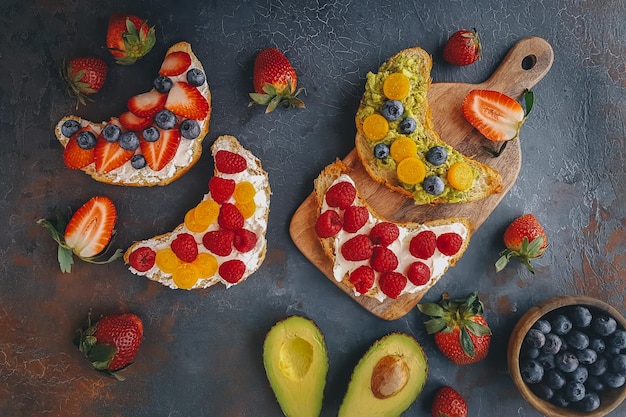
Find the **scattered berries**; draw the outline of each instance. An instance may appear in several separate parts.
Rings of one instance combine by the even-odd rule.
[[[452,34],[445,45],[443,51],[443,56],[445,61],[453,65],[464,66],[474,63],[481,56],[481,45],[479,36],[476,29],[468,30],[462,29]]]
[[[466,402],[462,396],[454,389],[448,386],[444,386],[439,389],[435,395],[435,399],[431,408],[431,413],[433,417],[466,417],[468,410]]]
[[[371,244],[368,236],[363,234],[359,234],[344,243],[341,248],[341,253],[346,260],[351,261],[361,261],[369,259],[372,255],[373,252]]]
[[[344,210],[351,206],[356,196],[356,190],[354,186],[350,183],[346,181],[342,181],[335,184],[328,189],[326,193],[326,203],[331,207],[337,207]]]
[[[247,168],[247,163],[246,159],[242,156],[238,154],[228,151],[224,150],[218,150],[215,155],[215,166],[217,170],[223,173],[228,174],[234,174],[242,172]]]
[[[354,205],[347,208],[344,213],[343,225],[343,229],[347,232],[351,233],[355,233],[365,225],[369,218],[369,212],[367,208],[363,206],[356,206]]]
[[[198,254],[198,246],[192,234],[186,233],[181,233],[172,241],[171,246],[172,251],[176,254],[178,258],[185,262],[191,263],[195,260]]]
[[[383,273],[379,279],[379,286],[382,292],[390,298],[395,299],[400,295],[402,291],[405,287],[407,283],[407,278],[399,272],[392,271]]]
[[[61,68],[61,74],[68,85],[68,93],[73,97],[77,99],[76,108],[81,104],[85,104],[86,100],[92,100],[86,96],[97,93],[102,87],[106,79],[108,67],[105,61],[100,58],[92,57],[79,57],[71,60],[66,65]]]
[[[327,238],[335,236],[341,229],[343,225],[341,218],[337,212],[333,210],[327,210],[319,216],[316,222],[315,228],[316,232],[319,238]]]
[[[506,229],[503,237],[506,248],[500,253],[500,257],[496,263],[496,271],[498,272],[505,268],[510,258],[515,258],[525,265],[530,272],[535,272],[530,262],[534,259],[542,256],[548,244],[547,238],[544,229],[533,214],[526,214],[515,219]]]

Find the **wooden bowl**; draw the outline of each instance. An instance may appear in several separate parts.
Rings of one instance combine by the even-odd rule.
[[[557,406],[536,396],[522,378],[520,371],[520,352],[525,335],[536,321],[548,313],[563,307],[573,305],[582,305],[607,314],[613,317],[622,328],[626,329],[626,320],[622,314],[611,306],[600,300],[586,296],[572,295],[552,298],[528,310],[520,319],[513,330],[509,340],[507,357],[509,372],[522,397],[537,410],[546,416],[563,417],[603,417],[619,406],[626,397],[626,386],[615,389],[608,389],[602,393],[600,407],[592,412],[583,412]]]

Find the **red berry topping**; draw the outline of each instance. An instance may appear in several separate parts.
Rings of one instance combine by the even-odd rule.
[[[363,227],[369,218],[369,212],[367,208],[363,206],[351,206],[346,209],[344,213],[343,228],[346,232],[352,233],[356,232]]]
[[[156,254],[155,251],[148,247],[140,247],[135,250],[129,255],[129,262],[130,266],[140,272],[146,272],[154,266]]]
[[[373,248],[372,258],[371,256],[370,262],[373,269],[378,272],[385,272],[392,271],[396,269],[398,265],[398,259],[396,255],[389,249],[381,246],[377,246]]]
[[[235,235],[233,231],[229,230],[218,230],[207,232],[203,237],[202,241],[205,248],[214,254],[220,256],[228,256],[232,251],[234,240]]]
[[[399,235],[399,229],[397,225],[393,223],[389,222],[382,222],[377,224],[371,229],[370,234],[370,239],[374,245],[387,246],[397,239]]]
[[[178,258],[185,262],[193,262],[196,258],[198,254],[198,246],[192,234],[186,233],[181,233],[172,241],[171,246],[172,251],[176,254]]]
[[[339,215],[336,211],[332,210],[327,210],[318,217],[315,227],[316,233],[319,238],[327,238],[335,236],[342,228],[342,221]]]
[[[243,172],[247,167],[247,163],[246,159],[242,156],[238,154],[228,151],[224,150],[218,150],[215,155],[215,166],[217,170],[223,173],[229,174],[233,174]]]
[[[326,193],[326,202],[329,206],[334,207],[338,207],[345,210],[352,205],[356,196],[356,190],[354,186],[348,182],[344,181],[335,184],[328,189]]]
[[[415,257],[422,259],[427,259],[431,257],[434,253],[437,246],[437,238],[434,232],[427,230],[419,233],[414,237],[410,240],[409,250],[411,254]]]
[[[453,232],[441,234],[437,239],[437,247],[441,253],[447,256],[451,256],[455,255],[459,251],[463,244],[463,238],[458,234]]]
[[[236,184],[234,180],[230,179],[226,179],[218,177],[212,177],[209,182],[209,188],[212,197],[217,203],[222,204],[229,200],[233,193],[235,189]]]
[[[407,276],[410,282],[417,286],[424,285],[429,281],[431,274],[430,268],[422,262],[417,261],[408,266]]]
[[[363,265],[354,270],[350,275],[349,278],[350,283],[354,285],[355,288],[360,294],[364,294],[369,291],[372,287],[374,283],[375,275],[373,270],[370,266]]]
[[[240,281],[246,269],[245,265],[242,261],[237,259],[232,259],[234,260],[229,260],[220,265],[218,272],[222,278],[226,281],[230,283],[235,284]]]
[[[397,298],[405,287],[407,282],[407,278],[400,273],[396,272],[384,272],[379,279],[379,286],[382,292],[389,297],[393,299]]]
[[[244,218],[240,211],[234,204],[229,203],[225,203],[220,207],[220,212],[218,216],[218,223],[221,228],[229,230],[236,230],[242,228],[244,223]]]
[[[341,252],[344,258],[349,261],[361,261],[369,259],[372,255],[372,248],[371,244],[367,235],[360,234],[350,239],[343,244],[341,248]]]
[[[249,230],[241,228],[235,231],[234,236],[234,246],[238,251],[243,253],[251,251],[256,246],[257,240],[257,235],[253,232]]]

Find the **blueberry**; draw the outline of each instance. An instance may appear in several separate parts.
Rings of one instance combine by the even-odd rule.
[[[404,108],[401,102],[397,100],[387,100],[383,105],[381,111],[382,116],[389,121],[395,121],[399,119],[402,115],[404,111]]]
[[[584,412],[590,412],[595,410],[599,408],[600,404],[600,399],[597,393],[593,392],[587,392],[581,401],[576,404],[576,408]]]
[[[571,381],[565,386],[563,391],[565,398],[571,402],[576,402],[582,400],[586,393],[585,385],[576,381]]]
[[[148,142],[154,142],[158,140],[160,136],[160,132],[157,128],[153,126],[149,126],[143,130],[142,135],[143,139],[147,141]]]
[[[539,383],[531,385],[531,389],[534,394],[538,397],[545,400],[549,400],[553,397],[554,393],[554,390],[542,382],[539,382]]]
[[[194,86],[198,87],[205,83],[205,79],[206,81],[205,74],[200,69],[196,68],[192,68],[187,72],[186,76],[188,83]]]
[[[174,128],[176,124],[176,116],[170,111],[165,109],[156,113],[154,120],[158,127],[165,130]]]
[[[79,129],[80,131],[81,126],[77,121],[72,119],[68,119],[62,124],[61,128],[61,132],[64,136],[69,138],[70,137],[75,134]]]
[[[619,329],[612,333],[614,334],[609,336],[608,341],[610,346],[620,349],[626,348],[626,331],[622,330],[623,329]]]
[[[107,142],[117,142],[119,139],[121,134],[121,130],[119,126],[112,124],[107,124],[102,131],[102,135]]]
[[[603,382],[609,387],[614,388],[618,388],[623,386],[626,382],[626,378],[622,375],[612,372],[605,372],[601,377]]]
[[[555,354],[559,352],[562,346],[562,341],[561,337],[553,333],[545,334],[545,343],[541,349],[543,353],[548,354]]]
[[[560,407],[564,407],[564,408],[569,406],[570,402],[565,396],[563,392],[556,392],[551,401],[554,404]]]
[[[538,329],[539,330],[545,334],[546,334],[550,333],[552,329],[549,321],[545,319],[539,319],[533,324],[532,328]]]
[[[567,382],[565,377],[560,371],[556,370],[549,370],[545,375],[545,381],[548,386],[555,390],[560,390]]]
[[[617,326],[617,322],[612,317],[605,315],[595,317],[592,321],[592,325],[591,323],[593,329],[598,335],[603,336],[608,336],[616,330]]]
[[[144,156],[140,154],[136,154],[132,156],[131,161],[131,166],[136,169],[140,169],[145,167],[146,165],[146,161]]]
[[[197,138],[200,134],[200,127],[197,121],[192,119],[186,119],[181,122],[179,129],[182,137],[188,139],[193,139]]]
[[[557,368],[564,372],[569,373],[573,372],[578,366],[579,362],[576,356],[572,353],[568,351],[563,352],[559,352],[555,357],[555,364]]]
[[[441,178],[433,175],[425,178],[423,182],[423,187],[426,192],[432,195],[437,195],[441,194],[444,190],[445,186]]]
[[[415,119],[414,119],[410,117],[406,117],[401,121],[399,125],[399,129],[400,133],[405,134],[409,134],[414,132],[416,128],[417,123],[416,123]]]
[[[520,363],[520,371],[522,378],[526,383],[530,384],[534,384],[540,382],[543,378],[544,370],[540,363],[533,359],[525,360]]]
[[[589,390],[594,391],[600,392],[604,391],[606,387],[604,383],[602,382],[601,378],[596,376],[590,375],[587,380],[586,382],[586,386],[587,386]]]
[[[426,156],[427,161],[436,166],[442,165],[446,162],[448,155],[446,148],[442,146],[433,146],[427,151]]]
[[[160,75],[154,80],[153,85],[156,90],[161,93],[168,93],[173,86],[173,82],[170,78],[165,76]]]
[[[375,158],[380,159],[386,159],[389,155],[389,153],[390,149],[388,144],[382,142],[375,145],[374,150],[374,154]]]
[[[581,383],[585,383],[585,382],[588,378],[589,374],[587,368],[583,366],[580,366],[570,374],[569,375],[570,379]]]
[[[622,375],[626,376],[626,354],[619,354],[615,356],[610,360],[610,364],[611,370],[621,375]]]
[[[551,370],[555,368],[555,356],[551,354],[540,354],[536,359],[542,366],[545,370]]]
[[[603,339],[599,338],[591,338],[590,341],[589,348],[600,354],[604,352],[606,348],[606,345]]]
[[[599,376],[604,374],[607,371],[608,367],[608,360],[603,356],[599,356],[595,362],[587,366],[588,370],[591,376],[592,375]]]
[[[568,333],[572,328],[573,324],[566,316],[562,314],[558,314],[549,321],[552,327],[553,332],[559,335],[564,335]]]
[[[589,309],[583,306],[573,306],[568,309],[568,315],[572,322],[574,326],[581,328],[585,328],[589,326],[592,320],[592,314]]]
[[[522,345],[520,352],[520,356],[523,358],[532,359],[536,359],[540,354],[540,350],[536,348],[528,347],[529,346]]]
[[[129,150],[136,150],[139,146],[139,138],[136,133],[130,131],[122,133],[119,140],[119,144],[122,149]]]
[[[86,150],[93,149],[96,145],[97,139],[93,132],[87,130],[77,133],[76,140],[80,148]]]
[[[581,350],[587,348],[589,345],[589,337],[584,333],[578,330],[573,330],[567,334],[566,339],[570,348]]]
[[[593,363],[597,360],[597,352],[589,348],[587,348],[576,352],[575,353],[580,363],[585,365],[589,365]]]

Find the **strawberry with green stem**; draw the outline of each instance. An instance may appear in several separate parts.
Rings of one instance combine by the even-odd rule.
[[[125,65],[129,65],[133,64],[140,58],[146,55],[153,47],[156,41],[155,30],[154,26],[150,28],[146,21],[136,16],[128,14],[112,14],[110,17],[107,30],[106,45],[110,53],[115,57],[118,64]]]
[[[543,255],[548,245],[547,237],[542,226],[533,214],[528,213],[516,218],[505,230],[503,238],[506,248],[500,253],[500,257],[496,263],[496,271],[498,272],[504,269],[512,257],[524,264],[529,271],[534,273],[534,269],[531,264],[532,260]]]
[[[482,47],[477,29],[468,30],[461,29],[451,35],[443,49],[443,56],[446,62],[453,65],[462,66],[470,65],[471,64],[478,60],[482,52]]]
[[[96,57],[76,57],[65,63],[60,69],[61,76],[66,82],[68,86],[68,94],[77,100],[76,109],[80,104],[85,105],[87,100],[94,101],[89,96],[98,92],[102,87],[106,79],[108,67],[105,61]]]

